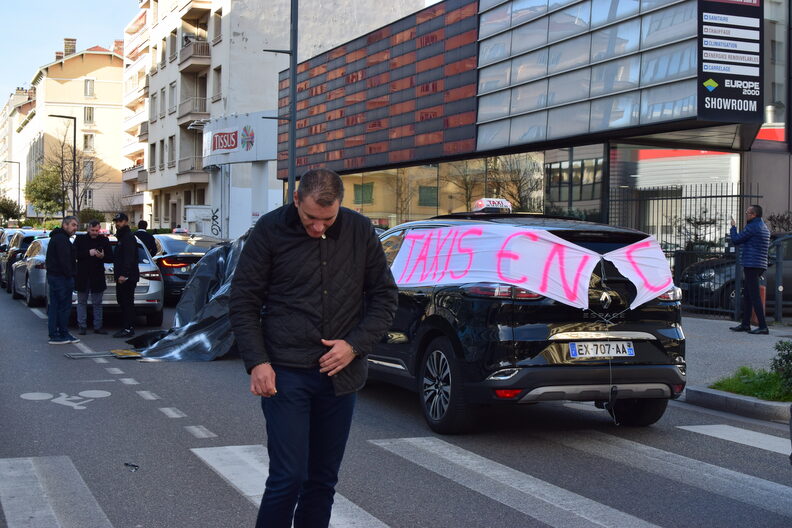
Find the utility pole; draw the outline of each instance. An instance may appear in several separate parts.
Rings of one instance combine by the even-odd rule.
[[[77,183],[76,160],[76,132],[77,118],[74,116],[58,115],[50,114],[49,117],[59,118],[72,120],[73,129],[72,162],[72,213],[76,216],[78,212],[77,207]],[[65,218],[65,211],[63,211],[63,215]],[[65,188],[62,193],[65,195]]]

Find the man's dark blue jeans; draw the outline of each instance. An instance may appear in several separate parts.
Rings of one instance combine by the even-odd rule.
[[[349,433],[356,397],[354,393],[335,397],[331,378],[315,369],[300,369],[275,366],[277,394],[270,398],[262,398],[262,406],[266,421],[269,473],[256,524],[256,528],[290,528],[294,519],[294,528],[320,528],[328,526],[340,467]]]
[[[47,309],[48,319],[48,326],[49,338],[52,340],[62,339],[69,335],[68,324],[71,308],[72,294],[74,286],[74,278],[47,274],[49,301]]]

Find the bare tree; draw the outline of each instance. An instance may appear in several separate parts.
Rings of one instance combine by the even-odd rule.
[[[395,207],[395,212],[397,219],[397,225],[409,220],[411,209],[415,196],[415,186],[410,185],[410,178],[407,176],[405,168],[396,169],[396,176],[387,180],[393,192]]]
[[[464,197],[465,206],[470,207],[475,193],[476,187],[481,185],[481,169],[475,166],[473,161],[469,160],[460,161],[447,163],[448,170],[440,173],[440,181],[444,183],[450,184],[460,190]]]
[[[492,182],[492,195],[510,200],[515,211],[542,212],[543,208],[543,197],[538,193],[543,190],[544,180],[541,164],[529,153],[502,156],[490,159],[488,170],[488,180]]]
[[[66,197],[66,201],[75,215],[86,203],[88,192],[98,190],[111,181],[110,172],[100,158],[96,158],[80,149],[73,149],[69,136],[68,129],[65,129],[61,137],[50,143],[42,165],[43,169],[56,171],[60,175],[62,191]],[[72,163],[74,154],[75,163]]]
[[[114,213],[119,212],[123,212],[131,218],[133,217],[134,210],[134,206],[129,203],[129,199],[124,197],[119,193],[114,193],[107,196],[106,203],[109,209]]]

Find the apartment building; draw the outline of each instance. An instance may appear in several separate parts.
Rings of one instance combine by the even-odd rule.
[[[13,142],[15,131],[19,124],[20,116],[24,116],[31,107],[35,97],[35,91],[18,88],[10,96],[0,111],[0,197],[6,197],[16,202],[22,207],[24,203],[24,196],[22,180],[22,162],[14,156]]]
[[[123,108],[122,103],[123,41],[115,41],[112,51],[99,46],[76,52],[76,39],[64,39],[64,49],[55,53],[54,61],[38,69],[30,82],[35,92],[35,100],[17,106],[13,116],[18,124],[14,130],[12,157],[20,161],[24,183],[35,177],[45,164],[62,162],[70,172],[73,139],[76,134],[76,155],[79,186],[75,189],[79,209],[89,207],[110,213],[117,208],[120,198],[121,169],[124,163],[119,147],[122,143]],[[27,216],[36,217],[42,215],[28,206]],[[67,192],[70,201],[73,193]]]
[[[275,176],[274,147],[277,142],[276,128],[263,117],[276,115],[278,96],[278,72],[288,67],[288,55],[264,50],[283,50],[289,47],[290,0],[254,1],[222,0],[141,0],[141,8],[146,9],[149,32],[148,147],[146,153],[147,191],[151,193],[151,215],[147,219],[153,227],[186,227],[192,231],[232,237],[242,234],[259,214],[283,203],[283,185]],[[308,57],[423,7],[424,0],[412,0],[385,5],[355,0],[302,0],[300,4],[300,47],[298,55]],[[250,153],[254,144],[269,143],[272,159],[249,156],[240,161],[209,161],[211,137],[204,134],[204,127],[213,123],[224,123],[233,128],[241,116],[251,122],[241,149]]]
[[[133,223],[151,217],[151,203],[150,194],[147,190],[148,178],[148,171],[145,163],[148,140],[149,115],[148,110],[149,80],[149,71],[151,67],[150,41],[150,2],[140,2],[141,8],[134,18],[124,29],[124,69],[123,73],[124,89],[123,101],[124,109],[122,156],[126,159],[125,167],[122,171],[121,193],[122,207]]]

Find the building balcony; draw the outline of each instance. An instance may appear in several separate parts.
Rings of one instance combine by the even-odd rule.
[[[209,175],[203,168],[203,158],[199,156],[192,156],[194,157],[183,158],[178,160],[177,177],[177,184],[194,183],[209,183]]]
[[[150,3],[150,0],[139,0],[139,8],[145,8],[149,7]]]
[[[146,120],[146,112],[144,107],[131,116],[125,119],[123,125],[123,130],[130,134],[136,134],[138,130],[139,125]]]
[[[133,160],[143,157],[146,145],[147,144],[139,142],[136,135],[128,136],[128,141],[122,146],[121,153],[124,156]]]
[[[207,102],[205,97],[192,97],[184,100],[179,104],[177,115],[177,122],[179,126],[187,125],[193,121],[203,119],[209,119],[209,113],[207,109]]]
[[[122,199],[127,206],[144,206],[144,192],[137,192],[129,195],[123,195]]]
[[[179,10],[180,10],[182,19],[191,19],[201,15],[211,10],[212,4],[212,0],[182,0],[179,4]]]
[[[137,165],[122,170],[122,182],[129,183],[146,183],[148,180],[148,173],[146,169],[141,165]]]
[[[124,105],[128,108],[132,109],[136,106],[140,104],[147,95],[148,89],[147,80],[148,82],[148,76],[139,78],[135,79],[135,78],[127,80],[125,84],[125,93],[123,99]]]
[[[145,143],[148,139],[149,129],[149,125],[148,121],[144,121],[140,123],[138,135],[138,140]]]
[[[179,53],[179,68],[180,72],[185,73],[201,71],[209,68],[211,64],[211,57],[210,46],[207,41],[194,40],[182,47]]]

